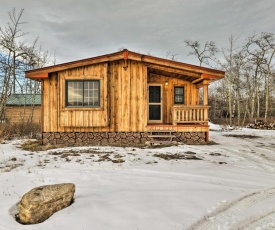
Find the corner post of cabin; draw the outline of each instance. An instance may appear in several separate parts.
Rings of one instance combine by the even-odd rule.
[[[209,82],[206,80],[204,80],[203,83],[203,104],[204,106],[208,106],[208,88]]]
[[[208,106],[207,108],[208,104],[208,88],[209,82],[208,80],[204,80],[203,83],[203,106],[205,106],[204,111],[204,121],[206,125],[208,121]]]
[[[209,81],[207,80],[203,80],[203,106],[208,106],[208,89]],[[204,124],[207,125],[208,123],[208,107],[205,107],[204,110]],[[205,141],[208,142],[209,140],[209,132],[205,132]]]

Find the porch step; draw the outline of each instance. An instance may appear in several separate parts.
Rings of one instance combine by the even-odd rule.
[[[155,141],[150,141],[150,145],[159,144],[172,144],[172,141],[159,141],[153,140]]]
[[[149,135],[147,136],[151,138],[152,137],[165,138],[173,138],[177,136],[174,135]]]
[[[166,133],[165,132],[169,133],[176,132],[175,130],[148,130],[149,133],[159,132],[160,133],[164,133],[162,132]]]
[[[171,133],[175,133],[175,130],[149,130],[148,133],[149,133],[148,137],[150,138],[150,145],[157,144],[171,144],[173,142],[173,138],[177,137]]]

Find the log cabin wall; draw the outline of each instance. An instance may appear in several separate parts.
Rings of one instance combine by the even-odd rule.
[[[102,64],[98,64],[59,72],[58,76],[60,81],[59,86],[59,108],[60,112],[59,125],[61,131],[70,132],[85,132],[91,130],[95,130],[103,128],[108,126],[109,119],[108,118],[108,105],[107,96],[108,90],[107,86],[108,80],[107,76],[108,66],[106,62]],[[66,107],[65,102],[65,80],[100,80],[100,108],[78,107]]]
[[[44,79],[41,85],[41,102],[42,110],[41,123],[42,132],[54,132],[59,131],[58,124],[59,119],[58,112],[59,114],[58,99],[57,101],[58,95],[58,77],[57,73],[51,73],[48,79]]]
[[[147,68],[140,62],[132,61],[128,60],[127,66],[125,66],[125,61],[111,62],[109,68],[109,92],[110,125],[107,131],[114,132],[143,132],[147,124]]]
[[[128,60],[126,64],[124,60],[118,61],[98,64],[66,70],[55,73],[51,73],[48,79],[43,79],[42,89],[43,93],[42,104],[43,102],[42,132],[143,132],[147,124],[147,68],[140,62],[132,61]],[[91,79],[100,80],[100,108],[69,108],[65,106],[65,80],[86,80]]]

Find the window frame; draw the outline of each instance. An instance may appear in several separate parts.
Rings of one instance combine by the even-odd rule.
[[[174,104],[179,105],[184,105],[185,103],[185,86],[174,86]],[[176,88],[182,88],[182,92],[184,93],[181,94],[176,94]],[[176,96],[180,96],[178,95],[182,96],[182,102],[176,102],[175,99],[176,101]]]
[[[100,99],[101,91],[101,84],[100,79],[93,79],[89,80],[85,79],[78,79],[70,80],[72,79],[69,79],[65,80],[65,107],[68,108],[101,108],[101,97]],[[84,105],[84,82],[98,82],[98,105],[95,106],[89,105],[88,106]],[[69,105],[68,102],[68,83],[70,82],[82,82],[82,105]]]
[[[149,81],[147,89],[147,120],[148,123],[162,123],[163,121],[163,93],[164,89],[162,84],[156,83],[150,83]],[[149,102],[150,98],[149,92],[150,86],[159,86],[160,88],[160,102]],[[149,115],[150,105],[160,105],[160,120],[151,120],[149,119]]]

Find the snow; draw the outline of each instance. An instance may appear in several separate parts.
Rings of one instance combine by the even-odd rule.
[[[245,129],[247,128],[229,129],[211,124],[210,139],[218,144],[211,145],[182,145],[158,148],[105,147],[93,146],[74,147],[37,152],[24,151],[18,148],[22,140],[7,141],[0,145],[0,230],[35,229],[43,230],[54,229],[64,230],[72,229],[87,230],[91,229],[134,230],[142,230],[214,229],[270,229],[275,228],[275,131]],[[21,225],[15,221],[14,215],[17,211],[16,204],[26,192],[37,186],[68,182],[76,184],[75,202],[70,206],[56,213],[44,222],[36,225]],[[177,154],[190,156],[194,155],[203,160],[167,160],[154,156],[154,154]],[[112,163],[113,159],[124,159],[124,163]],[[105,162],[103,157],[111,159]]]

